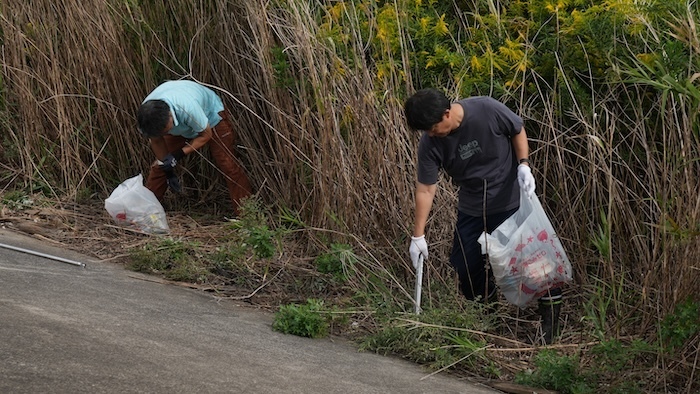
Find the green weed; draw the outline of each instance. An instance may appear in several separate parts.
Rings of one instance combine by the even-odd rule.
[[[597,381],[606,381],[607,392],[614,393],[626,393],[630,394],[642,392],[642,388],[645,383],[644,376],[634,377],[637,371],[644,371],[653,368],[643,356],[647,354],[657,354],[658,349],[642,340],[634,340],[629,344],[616,339],[601,342],[593,347],[590,352],[592,364],[586,368],[590,371],[595,371]]]
[[[253,198],[246,198],[241,204],[239,211],[239,219],[232,222],[234,229],[248,229],[267,224],[267,220],[268,216],[264,209],[261,202]]]
[[[447,368],[458,365],[469,368],[482,367],[490,364],[484,355],[482,350],[486,344],[482,341],[477,339],[470,333],[461,329],[465,328],[470,329],[483,328],[481,318],[475,310],[462,311],[454,309],[429,309],[420,315],[411,317],[421,322],[415,323],[398,320],[394,320],[383,323],[379,331],[365,338],[361,344],[361,349],[373,351],[382,354],[400,354],[404,357],[417,362],[428,365],[435,369]]]
[[[604,260],[604,261],[609,262],[612,256],[611,233],[612,233],[611,224],[607,218],[606,214],[601,209],[600,215],[601,223],[597,234],[593,235],[591,241],[596,249]]]
[[[212,266],[211,268],[212,272],[222,275],[229,276],[233,274],[239,270],[239,266],[238,262],[245,258],[247,250],[246,246],[237,242],[231,242],[231,243],[217,247],[215,251],[211,254],[210,259]]]
[[[273,329],[282,333],[295,335],[303,337],[318,338],[326,336],[329,330],[329,324],[326,317],[324,317],[324,306],[322,301],[313,299],[308,299],[306,304],[302,305],[292,304],[281,306],[275,317],[273,324]]]
[[[279,210],[279,214],[280,222],[281,226],[285,228],[290,230],[295,229],[302,229],[307,227],[301,218],[300,213],[291,209],[282,206]]]
[[[593,335],[602,341],[611,336],[618,336],[622,330],[624,325],[630,322],[623,319],[608,319],[609,316],[621,316],[620,312],[624,303],[630,295],[625,290],[624,275],[618,275],[618,278],[612,277],[608,281],[592,276],[591,278],[596,284],[595,291],[591,293],[588,299],[584,304],[584,309],[586,313],[584,319],[592,323],[594,331]],[[618,279],[619,283],[614,282]]]
[[[247,243],[251,246],[256,257],[261,258],[269,258],[273,256],[276,249],[274,242],[275,233],[265,225],[260,225],[247,230],[248,235],[247,239]]]
[[[546,349],[537,354],[534,359],[535,366],[535,370],[528,370],[518,373],[515,380],[517,383],[535,387],[540,387],[565,393],[579,394],[595,392],[594,387],[589,381],[590,380],[579,373],[579,361],[577,356],[558,355],[554,350]]]
[[[492,377],[496,377],[500,376],[500,371],[496,365],[485,357],[484,352],[487,345],[484,341],[475,340],[472,335],[459,331],[452,333],[447,333],[446,340],[452,343],[443,348],[448,351],[445,357],[440,357],[438,361],[443,365],[437,364],[434,367],[448,368],[459,364],[473,370],[478,369],[487,376]]]
[[[200,256],[198,251],[199,247],[197,244],[186,243],[169,239],[165,239],[155,244],[149,244],[140,249],[135,250],[131,254],[131,261],[126,267],[134,271],[152,274],[159,274],[170,280],[196,282],[206,281],[207,271],[202,263],[202,256]]]
[[[595,369],[601,373],[610,373],[614,374],[633,367],[633,363],[639,355],[646,352],[650,352],[654,350],[652,346],[641,340],[635,340],[630,345],[626,345],[618,339],[611,339],[613,340],[604,341],[594,346],[591,350],[591,354],[595,355],[594,361],[595,365]]]
[[[350,274],[351,274],[357,261],[357,257],[350,246],[346,244],[331,244],[330,251],[319,256],[315,260],[315,264],[319,272],[332,275],[335,280],[339,282],[345,282]]]
[[[9,191],[3,195],[2,199],[2,203],[11,209],[18,210],[23,210],[28,208],[34,205],[34,200],[28,195],[22,191]]]
[[[689,298],[676,306],[673,313],[666,316],[661,323],[660,337],[669,350],[673,350],[682,346],[689,339],[700,333],[700,305]]]
[[[284,48],[277,46],[271,47],[272,64],[275,80],[275,87],[280,88],[290,88],[294,86],[295,80],[291,75],[289,62],[287,56],[284,51]]]
[[[605,297],[599,292],[598,292],[588,300],[584,305],[584,309],[586,313],[583,319],[589,321],[593,326],[593,335],[599,339],[603,339],[607,330],[607,316],[611,299],[610,297]]]
[[[165,273],[165,277],[170,280],[177,281],[197,283],[206,282],[208,271],[199,261],[189,258],[191,259],[184,259],[176,261]]]
[[[239,219],[232,222],[231,227],[238,233],[245,244],[251,247],[256,257],[264,259],[272,257],[277,249],[277,241],[286,231],[285,229],[271,230],[267,221],[269,216],[259,201],[251,198],[244,201],[240,208],[240,214]]]

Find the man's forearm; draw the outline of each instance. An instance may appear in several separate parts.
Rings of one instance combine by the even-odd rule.
[[[419,183],[417,187],[415,199],[416,199],[415,218],[413,233],[414,236],[420,236],[425,234],[425,229],[426,225],[432,205],[436,189],[436,185],[424,185]]]
[[[529,159],[529,148],[526,131],[523,126],[520,133],[512,137],[511,141],[517,160],[525,159]]]
[[[213,129],[209,126],[204,130],[195,138],[190,141],[183,149],[184,153],[188,155],[193,152],[198,150],[208,143],[211,138],[213,133]]]

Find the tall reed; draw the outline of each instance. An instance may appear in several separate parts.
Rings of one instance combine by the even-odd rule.
[[[320,236],[350,240],[371,256],[366,270],[386,270],[402,298],[414,279],[405,251],[411,230],[417,135],[406,128],[402,114],[402,100],[426,81],[412,64],[415,43],[400,10],[407,6],[404,1],[384,2],[394,8],[398,47],[370,45],[377,33],[379,4],[362,8],[359,1],[344,2],[343,12],[352,33],[336,41],[322,34],[319,20],[336,23],[328,12],[338,1],[274,1],[144,2],[124,0],[9,1],[1,2],[2,60],[2,178],[62,198],[74,198],[85,188],[105,198],[120,180],[146,169],[153,158],[144,139],[136,132],[134,112],[148,92],[166,79],[190,78],[216,88],[233,114],[239,137],[239,154],[254,183],[258,197],[272,206],[298,211],[311,240]],[[564,50],[555,54],[552,78],[529,67],[507,84],[493,77],[478,93],[493,93],[525,118],[538,190],[574,264],[576,279],[568,293],[577,301],[604,295],[613,300],[606,327],[611,336],[647,336],[680,300],[696,296],[700,283],[700,161],[697,81],[700,70],[696,7],[689,3],[687,13],[667,22],[668,31],[649,24],[646,46],[653,51],[673,36],[689,53],[686,74],[667,79],[662,68],[651,68],[636,55],[608,59],[613,66],[602,82],[590,62],[587,73],[572,73]],[[447,263],[455,216],[456,188],[443,180],[428,225],[432,254],[428,267],[431,280],[452,281],[453,274]],[[205,150],[202,159],[185,162],[189,185],[209,204],[223,185]],[[699,339],[694,337],[671,363],[679,375],[696,376]],[[454,2],[463,24],[452,31],[455,43],[465,39],[457,32],[476,31],[478,3]],[[393,62],[378,78],[376,51]],[[444,87],[455,99],[463,86],[458,77]],[[523,43],[529,51],[536,51],[538,42]],[[507,27],[499,25],[499,34],[507,35]],[[614,37],[623,46],[624,36]]]

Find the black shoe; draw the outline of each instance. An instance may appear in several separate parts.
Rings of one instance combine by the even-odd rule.
[[[541,327],[544,343],[548,345],[552,343],[555,337],[559,336],[559,322],[562,300],[561,295],[553,297],[544,297],[539,300],[539,304],[538,311],[541,317]]]

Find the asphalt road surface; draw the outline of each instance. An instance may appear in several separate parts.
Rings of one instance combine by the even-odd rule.
[[[84,263],[85,268],[0,246],[0,393],[337,393],[495,393],[492,389],[442,374],[434,375],[417,365],[397,358],[359,352],[350,344],[338,339],[308,339],[279,333],[271,330],[272,314],[237,306],[233,301],[220,301],[198,291],[136,279],[118,264],[91,261],[85,257],[6,230],[0,230],[0,243]]]

